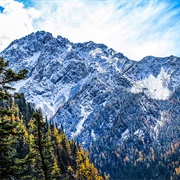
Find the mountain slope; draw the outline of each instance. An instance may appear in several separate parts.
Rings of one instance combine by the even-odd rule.
[[[180,134],[177,130],[179,127],[179,111],[180,65],[180,58],[172,56],[164,58],[160,58],[149,56],[144,58],[138,62],[130,60],[121,53],[115,51],[102,44],[97,44],[91,41],[84,43],[73,43],[59,35],[56,39],[49,33],[41,31],[29,35],[13,42],[0,54],[6,59],[10,60],[11,67],[16,71],[23,68],[27,68],[29,72],[27,79],[15,85],[14,85],[19,91],[24,93],[27,101],[32,102],[37,106],[41,108],[44,115],[48,117],[49,121],[57,123],[59,126],[62,124],[66,133],[69,138],[74,138],[80,142],[86,148],[93,146],[100,149],[98,153],[103,153],[107,156],[106,163],[111,164],[108,160],[113,156],[112,151],[116,151],[122,144],[131,142],[126,154],[130,154],[130,147],[138,144],[140,138],[144,142],[143,146],[156,146],[156,144],[161,144],[162,137],[160,133],[169,127],[168,131],[165,131],[163,139],[165,141],[164,146],[173,141],[177,142]],[[96,157],[97,153],[92,148],[92,158]],[[165,138],[169,134],[171,134],[171,138]],[[111,174],[111,169],[107,171]],[[175,132],[174,134],[169,132]]]

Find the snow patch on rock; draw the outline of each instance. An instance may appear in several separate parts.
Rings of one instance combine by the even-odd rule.
[[[161,117],[159,121],[158,119],[154,128],[155,136],[156,140],[158,138],[159,130],[159,128],[163,126],[165,122],[169,120],[170,119],[168,113],[164,111],[161,111],[160,113]]]
[[[94,58],[95,58],[97,54],[101,54],[102,52],[103,51],[99,48],[98,48],[94,50],[92,50],[90,51],[90,55]]]
[[[91,136],[95,142],[96,139],[96,136],[94,132],[94,130],[92,130],[91,132]]]
[[[31,66],[33,66],[35,62],[36,62],[39,57],[41,53],[42,52],[36,52],[38,53],[33,53],[35,54],[31,57],[24,60],[24,62],[30,65]]]
[[[45,117],[48,119],[54,115],[55,114],[55,110],[54,109],[48,102],[44,101],[40,101],[38,105],[36,107],[38,110],[40,108],[42,112],[43,112]]]
[[[86,106],[80,105],[81,113],[81,117],[82,117],[79,122],[76,126],[76,132],[72,134],[72,137],[75,137],[80,134],[83,129],[83,125],[85,121],[91,113],[92,111],[90,105],[92,102],[90,102],[90,104]]]
[[[144,91],[145,94],[149,97],[153,99],[161,100],[165,100],[168,99],[171,94],[171,92],[168,88],[168,84],[170,80],[170,75],[164,71],[164,70],[162,67],[160,74],[156,77],[150,74],[149,77],[139,81],[134,82],[134,84],[130,91],[133,93],[139,93]]]
[[[129,137],[129,132],[130,134],[129,129],[127,129],[121,134],[121,138],[120,141],[123,141]]]

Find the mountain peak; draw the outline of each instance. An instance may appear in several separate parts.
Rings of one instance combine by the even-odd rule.
[[[89,147],[91,143],[96,143],[99,149],[108,157],[112,155],[109,149],[113,149],[114,152],[119,152],[118,148],[125,147],[123,143],[130,142],[132,148],[126,151],[128,156],[131,157],[131,151],[139,142],[138,148],[142,146],[142,142],[148,146],[153,146],[154,141],[160,143],[161,137],[158,132],[168,129],[167,126],[171,124],[172,132],[174,131],[172,125],[179,120],[179,97],[178,90],[180,86],[180,81],[179,77],[180,71],[180,62],[179,58],[172,56],[164,58],[160,58],[149,56],[138,62],[130,60],[121,53],[115,51],[102,44],[97,44],[91,41],[83,43],[73,43],[61,36],[54,38],[51,33],[43,31],[38,31],[13,42],[0,55],[10,61],[10,65],[14,70],[27,69],[30,71],[27,79],[15,85],[15,88],[24,93],[26,100],[35,104],[36,108],[40,108],[44,114],[52,122],[64,127],[65,132],[69,138],[73,137],[81,143],[85,147]],[[113,163],[104,157],[104,160],[109,168]],[[164,138],[163,142],[168,140],[168,138]],[[175,141],[178,137],[174,136]],[[115,160],[119,161],[118,157]]]

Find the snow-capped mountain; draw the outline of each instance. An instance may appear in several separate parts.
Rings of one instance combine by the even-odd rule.
[[[41,108],[44,115],[51,121],[63,126],[65,131],[69,138],[74,138],[80,142],[83,146],[88,148],[93,144],[98,147],[103,142],[105,149],[109,148],[115,151],[121,143],[125,142],[129,139],[143,139],[145,143],[150,144],[155,142],[159,143],[161,137],[160,132],[165,130],[169,126],[173,130],[175,123],[179,122],[180,106],[179,102],[180,76],[180,58],[172,56],[163,58],[159,58],[151,56],[146,57],[138,62],[130,60],[121,53],[115,51],[102,44],[97,44],[91,41],[83,43],[72,43],[67,39],[60,36],[55,38],[49,33],[41,31],[26,36],[18,40],[13,41],[0,55],[10,62],[10,66],[16,71],[25,68],[29,70],[28,78],[14,85],[17,90],[24,93],[27,101],[34,103],[37,108]],[[173,137],[175,142],[178,138],[177,133]],[[103,148],[100,149],[103,153]]]

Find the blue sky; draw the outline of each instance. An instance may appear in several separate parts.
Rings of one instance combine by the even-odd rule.
[[[124,0],[47,0],[0,0],[0,23],[2,24],[0,32],[0,51],[6,47],[15,39],[20,38],[35,31],[44,30],[50,32],[55,36],[60,35],[67,38],[73,42],[83,42],[92,40],[97,43],[103,43],[117,51],[121,52],[130,59],[139,60],[148,55],[163,57],[171,55],[180,56],[180,1],[178,0]]]
[[[14,1],[21,2],[22,2],[25,8],[33,7],[36,3],[37,0],[16,0]]]

